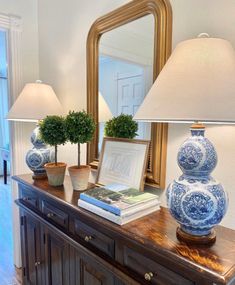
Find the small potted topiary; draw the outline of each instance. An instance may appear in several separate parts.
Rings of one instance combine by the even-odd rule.
[[[86,143],[92,140],[95,130],[95,123],[93,118],[88,114],[84,111],[76,112],[70,111],[66,118],[65,123],[65,127],[67,139],[73,144],[77,144],[77,149],[78,153],[77,160],[77,165],[69,167],[68,169],[71,179],[74,190],[79,190],[81,191],[86,189],[88,184],[89,177],[90,171],[90,166],[86,165],[81,165],[80,150],[81,144]]]
[[[58,145],[64,144],[66,141],[65,124],[65,120],[63,117],[59,116],[48,116],[40,122],[39,125],[40,136],[44,142],[52,146],[54,146],[55,150],[55,162],[45,164],[44,166],[48,177],[48,181],[50,185],[54,186],[58,186],[63,185],[66,167],[66,163],[60,162],[57,161]]]
[[[120,116],[114,117],[110,120],[106,122],[105,127],[105,135],[109,137],[124,138],[133,139],[137,134],[138,129],[138,125],[136,121],[133,120],[133,116],[132,115],[122,114]]]

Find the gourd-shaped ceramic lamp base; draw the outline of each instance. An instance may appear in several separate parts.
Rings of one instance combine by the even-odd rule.
[[[192,243],[210,243],[215,241],[215,234],[213,228],[215,225],[219,224],[227,211],[228,201],[227,195],[220,183],[210,176],[217,163],[217,155],[214,147],[210,141],[204,137],[204,126],[195,124],[191,129],[191,136],[183,144],[180,148],[178,154],[178,164],[183,173],[179,178],[174,180],[168,187],[167,192],[167,202],[171,214],[180,225],[177,231],[177,237],[182,240]]]
[[[46,145],[40,138],[39,133],[39,127],[37,126],[34,130],[31,136],[31,141],[33,145],[33,148],[28,151],[26,155],[26,163],[28,166],[33,172],[33,179],[43,179],[47,177],[46,172],[44,166],[45,164],[50,162],[54,162],[55,157],[54,156],[54,150]]]

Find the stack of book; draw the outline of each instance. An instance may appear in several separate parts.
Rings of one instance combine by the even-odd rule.
[[[127,187],[122,185],[114,184],[102,187],[97,187],[80,194],[80,198],[78,201],[78,205],[83,208],[94,213],[111,221],[117,224],[122,225],[139,218],[149,214],[159,209],[160,207],[160,203],[157,195],[151,193],[143,192],[139,192],[139,190]]]

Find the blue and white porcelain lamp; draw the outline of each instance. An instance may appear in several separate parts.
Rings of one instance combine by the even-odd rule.
[[[7,118],[8,120],[26,122],[33,122],[38,123],[39,120],[44,118],[48,115],[63,115],[62,107],[58,99],[51,86],[44,84],[39,80],[34,83],[30,83],[26,84],[22,91],[8,113]],[[31,136],[31,141],[34,147],[28,151],[26,155],[26,163],[33,172],[33,179],[41,179],[46,177],[46,173],[44,168],[44,164],[54,161],[54,151],[49,147],[40,139],[39,134],[39,127],[37,126],[34,130]]]
[[[206,244],[214,242],[216,237],[214,229],[215,225],[219,224],[226,213],[228,205],[228,197],[222,185],[210,175],[217,163],[217,154],[213,145],[204,135],[205,128],[201,123],[235,124],[235,51],[228,41],[216,38],[210,38],[205,33],[197,38],[181,42],[175,49],[150,90],[136,114],[134,119],[143,121],[156,122],[185,123],[194,123],[191,127],[191,135],[179,149],[177,160],[183,174],[174,180],[167,188],[167,202],[171,214],[179,224],[177,231],[177,237],[185,242]]]

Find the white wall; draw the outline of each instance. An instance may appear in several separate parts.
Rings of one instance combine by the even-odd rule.
[[[39,57],[40,75],[42,79],[53,86],[61,101],[67,110],[72,109],[78,110],[86,107],[86,38],[90,27],[94,20],[107,12],[128,1],[106,0],[101,0],[95,5],[94,1],[72,0],[68,1],[46,0],[39,0]],[[207,32],[212,36],[221,37],[230,40],[235,48],[235,0],[226,0],[226,4],[220,0],[171,0],[174,18],[173,25],[173,46],[185,39],[192,38],[203,32]],[[230,199],[230,204],[229,211],[222,224],[235,229],[235,221],[234,223],[235,209],[233,206],[235,202],[235,189],[232,175],[235,168],[235,127],[208,127],[207,131],[207,135],[214,143],[217,149],[219,158],[219,163],[213,174],[216,177],[222,182],[229,193]],[[177,150],[188,134],[188,126],[180,125],[169,125],[169,132],[167,168],[167,184],[180,174],[180,172],[176,164],[176,158]],[[66,160],[69,164],[74,163],[73,151],[64,151],[59,156]],[[163,205],[165,203],[165,192],[162,196]],[[83,160],[85,157],[85,150],[83,153]]]
[[[22,27],[21,40],[22,44],[21,48],[22,62],[22,88],[25,83],[33,82],[38,78],[39,74],[38,61],[38,17],[37,0],[0,0],[0,13],[14,15],[20,17],[22,21]],[[24,173],[29,172],[28,168],[24,161],[27,150],[31,147],[30,138],[31,133],[34,127],[34,125],[30,123],[23,123],[24,134],[25,140],[20,142],[22,146],[24,153],[22,153],[22,168],[21,172]]]

